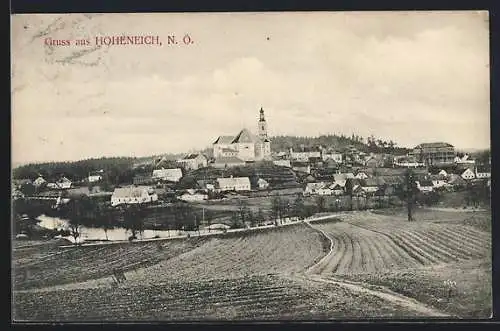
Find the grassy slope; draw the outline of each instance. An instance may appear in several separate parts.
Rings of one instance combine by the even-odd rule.
[[[344,278],[376,285],[380,285],[446,312],[461,318],[489,318],[492,311],[492,294],[491,261],[469,261],[458,264],[443,265],[428,268],[368,275],[364,274],[344,276]],[[449,298],[443,282],[448,279],[457,282],[457,291]]]

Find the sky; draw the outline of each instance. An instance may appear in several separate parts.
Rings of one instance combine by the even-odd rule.
[[[140,156],[187,152],[208,147],[220,135],[234,135],[244,127],[257,133],[258,110],[264,108],[270,136],[281,135],[316,136],[322,134],[371,135],[396,141],[400,146],[412,147],[422,142],[443,141],[462,149],[490,147],[489,36],[488,12],[476,11],[452,12],[337,12],[141,14],[37,14],[11,16],[12,122],[12,162],[17,163],[73,160],[105,156]],[[121,45],[96,47],[93,43],[96,36],[116,36],[120,35],[158,35],[163,45]],[[91,39],[90,46],[46,46],[45,39],[59,40]],[[167,45],[169,35],[175,35],[178,45]],[[187,33],[193,43],[185,45],[182,40]]]

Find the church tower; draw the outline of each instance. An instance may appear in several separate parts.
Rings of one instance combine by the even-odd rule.
[[[258,124],[258,128],[259,138],[264,139],[268,138],[267,137],[267,124],[265,120],[263,108],[261,106],[260,112],[260,116]]]
[[[263,160],[271,160],[271,152],[270,141],[268,137],[267,127],[267,123],[265,119],[264,112],[262,106],[260,110],[260,115],[258,125],[258,130],[259,142],[257,143],[256,154],[256,159]]]

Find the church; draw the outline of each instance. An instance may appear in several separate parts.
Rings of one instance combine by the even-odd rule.
[[[219,136],[213,144],[213,155],[215,159],[235,157],[244,161],[248,161],[271,160],[271,152],[270,141],[267,132],[267,125],[264,114],[264,111],[261,107],[258,125],[258,136],[253,135],[250,131],[245,128],[240,131],[236,136]]]

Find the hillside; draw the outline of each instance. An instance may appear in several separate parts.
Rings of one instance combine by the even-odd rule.
[[[297,185],[297,179],[293,171],[288,168],[277,166],[269,162],[261,162],[250,165],[225,169],[205,168],[200,169],[187,173],[181,180],[178,187],[185,188],[193,188],[197,180],[215,180],[216,178],[233,176],[234,177],[250,177],[252,181],[261,178],[265,180],[274,187],[287,187]]]
[[[365,152],[386,153],[405,154],[408,152],[408,148],[398,147],[396,143],[391,140],[389,141],[373,137],[364,138],[353,134],[349,137],[344,135],[337,135],[321,135],[317,137],[278,136],[271,137],[271,149],[274,151],[286,151],[292,148],[295,150],[300,150],[303,148],[308,148],[320,146],[336,149],[340,151],[353,147],[361,151]]]

